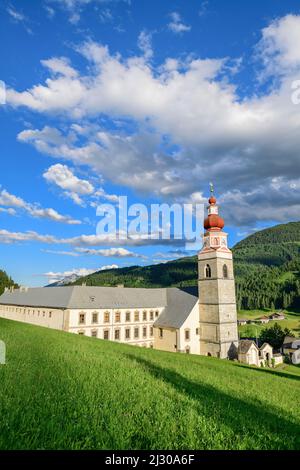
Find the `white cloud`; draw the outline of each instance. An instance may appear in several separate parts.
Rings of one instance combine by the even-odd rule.
[[[128,250],[121,247],[121,248],[98,249],[76,248],[77,251],[82,254],[89,255],[98,255],[106,257],[110,257],[125,258],[129,257],[134,258],[146,258],[145,256],[141,255],[138,254]]]
[[[128,246],[139,246],[156,245],[160,246],[165,245],[176,246],[180,246],[184,245],[184,240],[174,239],[158,239],[160,238],[150,239],[148,234],[138,234],[129,238],[117,237],[113,234],[105,235],[84,234],[67,238],[60,238],[50,235],[43,235],[34,231],[20,232],[13,232],[3,229],[0,232],[0,243],[12,243],[32,241],[48,244],[62,245],[60,244],[70,245],[76,247],[91,247],[102,246],[119,247],[125,244]]]
[[[15,7],[11,6],[8,6],[7,9],[8,14],[16,21],[18,22],[22,22],[26,20],[26,18],[24,14],[19,11],[16,10]]]
[[[76,257],[81,256],[80,253],[73,252],[69,251],[53,250],[45,249],[41,249],[41,251],[45,253],[58,255],[61,256],[67,256]]]
[[[152,44],[151,39],[152,41],[152,35],[144,30],[139,34],[138,41],[138,45],[139,49],[143,52],[145,59],[150,59],[153,55]]]
[[[119,196],[118,196],[114,194],[108,194],[103,188],[99,188],[94,194],[95,197],[100,199],[104,199],[111,202],[115,203],[119,202]]]
[[[48,5],[44,5],[44,7],[47,13],[47,15],[51,20],[55,15],[55,10],[51,7]]]
[[[168,23],[168,29],[172,31],[172,32],[176,34],[180,34],[191,30],[191,26],[184,24],[182,20],[181,15],[177,12],[173,12],[169,14],[171,19],[170,23]]]
[[[36,232],[32,231],[22,232],[12,232],[5,229],[0,229],[0,243],[8,244],[21,242],[34,241],[45,243],[56,243],[57,239],[50,235],[41,235]]]
[[[116,269],[119,267],[116,263],[111,265],[105,265],[98,268],[76,268],[72,270],[69,270],[61,272],[55,272],[51,271],[41,274],[44,276],[48,278],[48,283],[53,283],[75,275],[76,276],[83,277],[92,274],[96,272],[105,270],[110,269]]]
[[[95,190],[92,184],[88,181],[77,177],[68,166],[60,164],[55,164],[50,167],[43,173],[43,177],[45,178],[47,182],[52,183],[61,188],[65,190],[64,194],[72,199],[76,204],[81,205],[85,205],[79,195],[85,196],[86,195],[91,195]]]
[[[28,206],[27,210],[30,215],[34,217],[40,218],[44,218],[52,220],[52,221],[64,223],[71,225],[79,225],[82,223],[80,220],[74,219],[69,216],[65,216],[60,214],[55,210],[51,208],[42,209],[30,206]]]
[[[264,68],[262,73],[263,77],[271,75],[282,75],[289,74],[293,71],[300,71],[300,47],[299,49],[300,37],[299,16],[290,14],[286,16],[275,20],[269,25],[262,30],[262,38],[258,45],[257,49],[264,64]]]
[[[84,7],[91,3],[98,3],[103,5],[107,3],[111,3],[121,1],[125,3],[130,4],[130,0],[47,0],[55,5],[55,3],[68,12],[70,22],[76,25],[79,21],[81,17],[81,13]],[[100,13],[100,18],[103,22],[104,17],[107,22],[108,16],[107,9],[105,9]]]
[[[16,215],[16,213],[15,209],[11,208],[6,208],[0,207],[0,212],[4,213],[8,213],[10,215]]]
[[[23,199],[12,194],[5,190],[1,190],[0,195],[0,204],[6,206],[12,206],[20,208],[26,208],[27,204]]]
[[[125,130],[109,131],[98,127],[76,139],[76,129],[72,128],[64,132],[55,128],[31,129],[19,133],[19,141],[31,143],[41,152],[80,165],[88,165],[92,171],[115,184],[131,188],[142,194],[149,194],[173,201],[201,197],[210,180],[214,181],[218,193],[238,195],[223,212],[237,223],[251,223],[264,217],[279,221],[290,220],[300,208],[300,190],[297,185],[285,195],[274,187],[274,178],[282,178],[286,184],[296,179],[299,162],[300,135],[299,130],[299,107],[291,103],[291,82],[300,72],[299,51],[296,46],[300,29],[300,15],[289,15],[273,22],[263,30],[259,48],[259,56],[262,60],[262,70],[269,76],[273,74],[280,78],[278,88],[241,99],[231,78],[230,59],[201,59],[189,56],[185,62],[170,57],[159,67],[151,66],[143,56],[125,58],[120,55],[112,55],[107,47],[91,42],[84,43],[78,50],[87,60],[90,66],[86,75],[52,76],[43,84],[38,84],[23,92],[8,90],[7,97],[12,106],[22,105],[32,110],[70,118],[83,117],[87,120],[103,114],[111,119],[129,118],[137,124],[137,132],[129,134]],[[249,182],[254,182],[256,193],[249,191]],[[268,199],[268,209],[260,203]],[[269,195],[273,195],[273,202],[269,202]]]
[[[198,14],[201,18],[202,17],[206,15],[208,10],[209,2],[208,0],[205,0],[201,2],[200,8],[198,12]]]
[[[67,165],[59,164],[55,164],[48,168],[43,174],[43,176],[47,182],[52,183],[64,190],[64,195],[72,199],[74,203],[84,207],[85,201],[80,196],[89,196],[94,200],[90,202],[91,207],[96,207],[98,204],[97,200],[104,199],[113,202],[118,202],[119,200],[117,195],[109,194],[102,188],[96,189],[92,183],[87,180],[78,178]],[[45,140],[45,145],[48,145]]]
[[[8,5],[8,7],[6,9],[7,12],[13,21],[13,22],[17,23],[21,23],[24,27],[26,31],[30,34],[32,34],[32,31],[28,25],[29,21],[27,17],[20,11],[16,9],[13,5]]]
[[[54,58],[46,60],[42,60],[41,63],[44,67],[48,68],[54,75],[58,74],[67,77],[73,78],[77,77],[78,74],[76,70],[70,66],[69,62],[66,58],[62,57],[63,58]]]
[[[40,218],[44,218],[49,219],[56,222],[60,222],[72,225],[78,225],[82,222],[69,216],[62,215],[52,208],[40,208],[37,203],[32,204],[25,201],[21,198],[10,193],[4,189],[0,191],[0,204],[4,206],[12,206],[24,210],[33,217]]]

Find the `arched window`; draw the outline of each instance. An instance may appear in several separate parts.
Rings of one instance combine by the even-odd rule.
[[[226,264],[224,264],[223,267],[223,278],[228,278],[228,268]]]
[[[205,268],[205,277],[207,278],[211,278],[211,270],[210,265],[207,264]]]

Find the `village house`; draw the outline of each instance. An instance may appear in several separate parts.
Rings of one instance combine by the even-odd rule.
[[[238,319],[237,321],[239,326],[243,326],[247,324],[247,319]]]
[[[269,318],[270,320],[274,320],[278,321],[283,320],[285,319],[285,315],[282,313],[274,313],[270,315],[269,314]]]
[[[296,338],[291,336],[286,336],[283,343],[282,348],[282,353],[287,356],[288,356],[289,360],[294,364],[300,364],[300,338]]]
[[[264,315],[264,316],[257,318],[256,321],[258,323],[265,324],[269,322],[270,320],[268,316]]]

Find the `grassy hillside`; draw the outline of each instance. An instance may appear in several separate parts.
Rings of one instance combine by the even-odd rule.
[[[155,351],[56,331],[21,323],[0,319],[0,336],[7,344],[7,364],[0,367],[0,449],[254,449],[300,449],[300,424],[299,391],[300,369],[294,366],[286,366],[281,370],[258,369],[212,358]]]
[[[289,308],[300,312],[300,222],[292,222],[292,223],[280,225],[255,233],[238,243],[233,249],[236,279],[238,308],[251,310],[269,308],[274,309]],[[74,284],[80,284],[84,281],[89,285],[114,286],[118,284],[123,284],[127,287],[140,287],[189,286],[197,284],[197,260],[195,256],[156,265],[142,267],[138,266],[109,270],[98,272],[77,280]]]

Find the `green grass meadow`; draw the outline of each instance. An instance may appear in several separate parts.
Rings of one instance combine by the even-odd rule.
[[[212,358],[190,355],[184,355],[139,348],[47,329],[26,324],[0,319],[0,338],[7,344],[7,364],[0,366],[0,449],[108,449],[112,450],[141,449],[157,450],[174,449],[300,449],[300,368],[293,366],[286,366],[279,370],[258,369]]]

